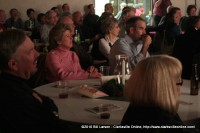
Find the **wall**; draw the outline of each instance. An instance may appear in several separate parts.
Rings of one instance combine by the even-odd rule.
[[[186,14],[186,12],[187,6],[191,4],[195,4],[195,0],[181,0],[181,3],[180,0],[171,0],[173,5],[174,6],[179,7],[181,10],[183,16],[187,15]],[[197,9],[199,9],[200,7],[200,0],[197,0]],[[198,11],[197,12],[198,14]]]
[[[68,3],[69,4],[71,8],[71,12],[78,10],[79,10],[84,13],[84,6],[89,4],[91,3],[95,4],[94,3],[95,0],[0,0],[0,9],[4,9],[6,11],[7,15],[7,17],[9,17],[8,13],[10,9],[14,7],[18,9],[20,11],[22,19],[25,20],[27,19],[26,13],[26,9],[31,7],[32,8],[36,10],[36,12],[42,12],[44,13],[52,7],[57,5],[60,4]],[[180,7],[182,11],[182,15],[186,15],[186,13],[185,11],[187,7],[187,5],[192,4],[194,4],[194,0],[171,0],[174,6],[176,6]],[[199,9],[200,7],[200,0],[197,0],[197,9]],[[102,0],[98,0],[96,1],[100,1]]]
[[[71,8],[71,12],[73,12],[77,10],[79,10],[84,13],[84,6],[85,6],[92,3],[93,5],[94,1],[95,0],[0,0],[0,9],[4,9],[5,10],[7,14],[7,18],[9,17],[8,13],[11,8],[17,8],[21,14],[22,19],[25,20],[27,19],[26,10],[29,8],[33,8],[37,13],[40,12],[44,13],[49,10],[54,6],[58,6],[56,5],[61,4],[68,3]]]

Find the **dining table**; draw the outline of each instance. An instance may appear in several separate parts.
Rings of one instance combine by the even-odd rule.
[[[87,79],[85,80],[69,80],[67,81],[68,87],[68,97],[66,98],[59,98],[59,88],[56,86],[57,82],[55,82],[40,86],[34,89],[35,91],[39,92],[39,93],[49,97],[54,101],[57,106],[59,111],[58,113],[60,118],[67,121],[78,123],[83,123],[89,125],[120,125],[122,119],[129,105],[129,102],[126,100],[121,100],[113,98],[106,97],[104,98],[92,98],[86,97],[78,93],[77,92],[77,91],[81,85],[85,85],[94,87],[99,88],[101,87],[101,80],[99,79]],[[190,95],[190,81],[188,80],[183,80],[183,84],[181,87],[180,91],[179,104],[178,113],[182,121],[186,121],[191,120],[198,118],[200,118],[200,94],[198,95]],[[101,119],[99,115],[88,111],[86,109],[98,106],[98,105],[102,104],[113,104],[118,106],[122,108],[121,109],[110,112],[110,118],[108,119]]]
[[[98,88],[102,85],[100,79],[87,79],[85,80],[69,80],[67,81],[69,86],[68,93],[68,97],[64,99],[60,99],[58,95],[59,95],[59,88],[56,87],[56,82],[37,87],[37,88],[34,89],[41,94],[45,95],[53,99],[58,108],[59,112],[58,113],[60,118],[67,121],[80,123],[102,125],[119,125],[126,110],[129,104],[129,102],[125,101],[113,100],[101,98],[91,98],[80,95],[82,94],[77,93],[78,88],[79,89],[80,85],[85,85],[92,86]],[[121,109],[116,111],[112,111],[110,114],[110,118],[108,119],[101,119],[99,115],[86,110],[86,109],[90,108],[95,107],[102,104],[113,104],[118,106],[122,108]]]
[[[191,95],[190,92],[190,80],[183,80],[183,85],[181,86],[180,87],[179,105],[178,109],[178,113],[180,117],[182,120],[183,121],[191,121],[198,118],[199,120],[200,118],[200,92],[198,89],[199,93],[198,95]]]

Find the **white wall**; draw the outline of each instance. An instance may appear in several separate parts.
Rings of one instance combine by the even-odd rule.
[[[183,16],[187,15],[186,14],[186,10],[188,5],[193,4],[195,4],[195,0],[171,0],[173,5],[174,6],[179,7],[181,10]],[[199,9],[200,7],[200,0],[197,0],[197,9]]]
[[[88,5],[89,4],[94,4],[94,0],[0,0],[0,9],[4,9],[5,10],[7,14],[7,18],[9,17],[8,13],[11,8],[17,8],[21,14],[22,19],[25,20],[27,19],[26,10],[29,8],[33,8],[37,13],[40,12],[44,13],[49,10],[54,6],[58,6],[56,5],[61,4],[68,3],[71,8],[71,12],[73,12],[77,10],[80,10],[83,14],[84,12],[84,6]]]
[[[104,12],[104,5],[107,3],[109,3],[109,0],[95,0],[95,5],[96,5],[95,9],[95,13],[99,16],[101,16],[102,12]]]
[[[85,6],[92,3],[93,5],[95,0],[0,0],[0,9],[4,9],[5,10],[7,14],[7,18],[9,17],[8,13],[10,9],[15,7],[16,8],[20,11],[22,19],[25,20],[27,19],[26,12],[27,8],[31,8],[35,9],[36,12],[42,12],[44,13],[52,7],[57,5],[60,4],[68,3],[69,4],[71,8],[71,12],[78,10],[79,10],[84,13],[84,6]],[[187,5],[192,4],[194,4],[194,0],[171,0],[174,6],[176,6],[180,7],[182,11],[182,15],[184,15],[186,14],[185,11],[187,7]],[[199,9],[200,7],[200,0],[197,0],[197,9]],[[102,0],[97,0],[100,2],[102,2]],[[108,0],[104,0],[106,1]],[[99,6],[98,4],[97,6]]]

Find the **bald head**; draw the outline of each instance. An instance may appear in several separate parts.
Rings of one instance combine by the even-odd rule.
[[[61,23],[69,26],[71,30],[71,34],[73,35],[74,34],[74,30],[75,26],[73,20],[72,21],[72,16],[70,15],[66,16],[61,16],[59,22],[57,23]]]
[[[81,12],[79,11],[77,11],[73,13],[72,18],[74,22],[75,25],[78,26],[82,25],[83,23],[83,16]]]

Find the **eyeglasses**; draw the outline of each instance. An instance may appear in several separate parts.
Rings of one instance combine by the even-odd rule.
[[[65,35],[65,37],[72,39],[74,37],[70,35]]]
[[[179,81],[179,82],[176,83],[177,86],[182,86],[183,85],[183,81],[182,77]]]

